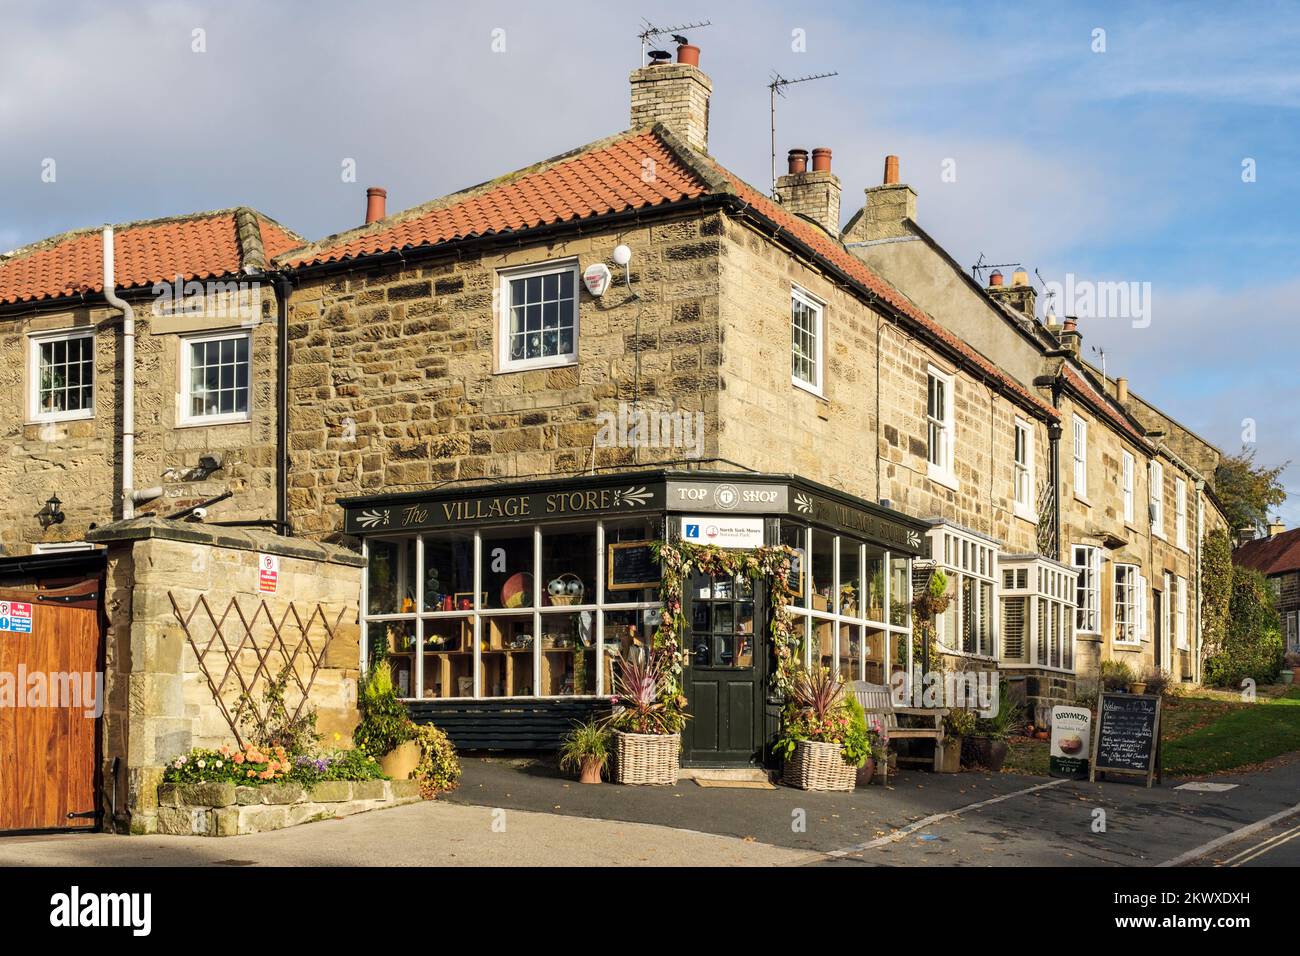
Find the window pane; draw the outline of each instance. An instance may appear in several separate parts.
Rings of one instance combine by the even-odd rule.
[[[820,611],[833,611],[837,603],[833,591],[834,585],[834,556],[833,552],[834,536],[819,529],[814,529],[812,533],[813,542],[811,563],[813,580],[812,587],[812,609]]]
[[[609,604],[651,602],[659,602],[660,590],[657,584],[640,587],[612,589],[608,586],[611,579],[611,555],[615,549],[611,546],[622,543],[661,541],[664,533],[662,517],[611,519],[604,522],[606,550],[605,556],[604,595],[604,603]]]
[[[863,613],[859,547],[858,542],[848,538],[840,538],[840,613],[852,617],[861,617]]]
[[[425,570],[424,593],[424,611],[468,610],[474,608],[473,581],[473,539],[471,535],[448,532],[426,535],[424,547]]]
[[[368,614],[381,614],[408,613],[415,611],[415,539],[392,540],[370,539],[368,546]]]
[[[480,650],[481,682],[480,697],[534,696],[534,682],[533,616],[529,614],[481,617],[481,641]],[[457,691],[462,691],[468,682],[461,679]],[[544,663],[543,680],[549,676]],[[470,696],[462,692],[455,696]]]
[[[469,616],[443,619],[427,619],[423,621],[424,644],[423,667],[423,699],[458,697],[463,684],[472,678],[473,620]]]
[[[866,615],[869,620],[884,623],[884,608],[885,578],[883,552],[867,546],[866,564],[862,576],[866,590]]]
[[[807,607],[808,603],[804,578],[805,574],[805,563],[806,527],[783,519],[780,528],[780,542],[795,550],[790,575],[790,583],[793,594],[792,602],[794,606]]]
[[[891,624],[905,626],[910,622],[910,601],[909,560],[903,557],[892,557],[890,563],[891,585],[890,597],[891,609]]]
[[[544,529],[542,543],[542,568],[543,606],[551,605],[560,606],[596,603],[596,537],[594,525],[579,529],[563,530]]]
[[[481,559],[480,564],[481,598],[486,608],[532,608],[534,601],[533,555],[533,536],[530,528],[516,529],[486,530],[481,533]]]

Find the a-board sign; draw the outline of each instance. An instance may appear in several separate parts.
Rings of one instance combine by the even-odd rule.
[[[617,591],[659,586],[661,578],[660,567],[654,553],[651,541],[614,542],[608,545],[607,564],[607,589]]]
[[[1051,733],[1049,755],[1049,775],[1071,779],[1084,779],[1088,778],[1089,758],[1088,751],[1091,738],[1092,715],[1088,707],[1070,706],[1054,706],[1051,713]]]
[[[1093,741],[1090,780],[1095,780],[1098,773],[1119,773],[1145,776],[1149,788],[1159,772],[1160,698],[1154,695],[1113,694],[1104,692],[1099,696],[1097,718]]]

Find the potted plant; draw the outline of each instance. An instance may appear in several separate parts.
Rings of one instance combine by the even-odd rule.
[[[999,772],[1004,765],[1008,751],[1008,740],[1014,730],[1023,720],[1023,707],[1011,701],[1007,688],[1004,684],[1000,690],[997,711],[986,717],[975,714],[974,731],[965,739],[972,763],[993,772]]]
[[[361,719],[353,733],[353,743],[378,759],[385,775],[398,780],[408,779],[416,769],[421,759],[421,749],[416,740],[417,732],[396,692],[389,661],[381,660],[371,667],[360,696]]]
[[[1131,667],[1125,661],[1112,659],[1101,662],[1099,670],[1102,689],[1112,693],[1126,690],[1138,680]]]
[[[686,699],[676,689],[668,674],[668,661],[661,653],[651,653],[644,661],[618,657],[615,678],[616,702],[619,708],[608,719],[615,741],[615,778],[620,784],[675,785],[678,776],[682,728],[685,722]]]
[[[869,718],[860,702],[851,694],[845,693],[845,699],[850,719],[849,728],[841,749],[841,755],[845,762],[856,767],[855,786],[867,786],[874,780],[877,756],[885,753],[887,745],[884,726],[879,716],[874,714]]]
[[[827,790],[852,791],[856,783],[858,768],[874,753],[864,718],[858,731],[853,727],[853,713],[843,686],[825,667],[811,671],[801,670],[795,673],[782,722],[782,731],[774,749],[785,759],[783,780],[787,785],[806,790]]]
[[[945,732],[944,738],[938,745],[941,749],[938,773],[955,773],[960,771],[964,738],[975,732],[975,713],[965,708],[953,708],[943,717]]]
[[[579,782],[585,784],[599,784],[610,757],[610,731],[595,720],[577,724],[562,740],[559,763],[562,770],[580,770]]]
[[[1284,685],[1290,685],[1293,683],[1295,670],[1300,669],[1300,653],[1294,652],[1290,652],[1285,655],[1284,662],[1284,668],[1280,673],[1280,679]]]

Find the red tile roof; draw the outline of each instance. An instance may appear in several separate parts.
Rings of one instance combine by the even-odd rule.
[[[718,169],[744,201],[814,251],[837,269],[851,277],[955,351],[986,376],[1051,418],[1060,417],[1055,409],[935,320],[872,270],[860,259],[852,254],[822,229],[788,211],[750,186],[733,173],[715,163]]]
[[[120,289],[136,288],[182,276],[185,280],[214,278],[238,273],[249,260],[250,249],[241,249],[236,225],[240,210],[233,209],[169,219],[127,224],[114,229],[114,255],[117,284]],[[24,248],[0,262],[0,304],[48,300],[64,296],[103,292],[102,229],[65,233]],[[302,239],[266,217],[248,210],[258,221],[266,260],[301,244]]]
[[[816,226],[790,213],[711,160],[694,154],[682,155],[655,130],[630,132],[548,162],[537,168],[421,207],[283,256],[280,264],[290,267],[320,264],[518,230],[696,198],[706,194],[733,193],[768,219],[920,326],[998,384],[1049,417],[1058,418],[1055,409],[934,320]]]
[[[1237,564],[1270,575],[1300,570],[1300,529],[1293,529],[1271,537],[1245,543],[1237,547],[1233,552],[1233,561]]]
[[[1082,399],[1095,411],[1102,415],[1142,447],[1147,447],[1149,443],[1145,436],[1117,409],[1082,377],[1066,364],[1061,366],[1061,376]]]
[[[431,203],[367,227],[324,240],[312,247],[285,257],[284,264],[294,266],[330,262],[530,228],[670,203],[700,196],[708,189],[659,137],[650,131],[627,134],[544,164],[540,168]]]

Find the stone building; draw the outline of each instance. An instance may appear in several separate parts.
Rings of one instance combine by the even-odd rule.
[[[0,389],[6,452],[0,459],[0,483],[6,491],[0,510],[0,554],[14,555],[81,546],[89,530],[130,514],[167,513],[231,492],[231,497],[212,506],[212,520],[275,519],[277,295],[263,274],[269,260],[302,240],[255,210],[241,208],[111,226],[115,290],[134,312],[133,456],[124,477],[124,354],[127,348],[122,309],[108,305],[104,295],[104,234],[100,228],[65,233],[0,256],[0,347],[4,358]]]
[[[1233,550],[1233,563],[1258,571],[1267,577],[1273,590],[1281,622],[1286,651],[1290,653],[1300,653],[1300,529],[1286,530],[1280,520],[1275,520],[1268,527],[1268,537],[1244,541]]]
[[[708,149],[710,81],[687,44],[674,62],[633,71],[630,129],[472,188],[387,216],[383,190],[371,189],[365,225],[308,245],[246,209],[227,216],[240,239],[222,269],[168,265],[126,286],[138,289],[174,269],[200,277],[252,271],[277,284],[250,323],[252,379],[247,420],[182,431],[171,395],[190,391],[162,357],[149,370],[151,429],[140,427],[137,489],[157,484],[175,505],[235,491],[212,516],[284,520],[295,535],[363,549],[360,647],[388,654],[415,713],[449,727],[460,742],[523,745],[597,706],[611,689],[611,661],[646,645],[658,606],[658,587],[636,571],[650,540],[722,540],[741,546],[788,544],[799,552],[797,608],[806,664],[826,664],[849,678],[883,682],[927,657],[908,613],[913,591],[943,569],[951,602],[933,626],[947,666],[1005,672],[1034,704],[1074,697],[1076,680],[1112,657],[1191,681],[1198,677],[1200,540],[1223,520],[1207,482],[1218,451],[1081,360],[1079,322],[1039,316],[1027,275],[978,284],[916,222],[916,192],[899,181],[896,159],[841,231],[841,190],[828,147],[794,151],[772,199],[719,164]],[[764,596],[736,581],[692,580],[685,684],[692,706],[684,759],[697,764],[747,764],[760,759],[776,719],[762,634]],[[69,452],[112,458],[113,335],[94,339],[100,377],[92,423],[13,424],[30,447],[8,459],[23,503],[52,485],[40,456],[74,439]],[[31,330],[112,321],[95,298],[93,248],[87,243],[88,276],[38,307],[32,274],[7,271],[41,251],[28,249],[0,263],[0,283],[20,317],[5,347],[20,348]],[[3,540],[14,549],[81,536],[90,523],[115,517],[112,476],[103,472],[66,504],[67,522],[39,535],[17,514],[3,516]],[[192,334],[192,324],[136,327],[141,338]]]

